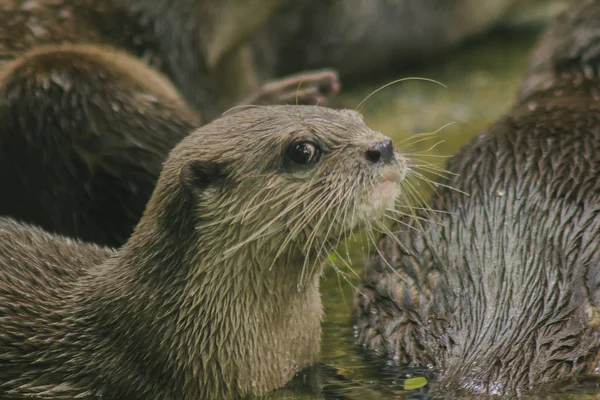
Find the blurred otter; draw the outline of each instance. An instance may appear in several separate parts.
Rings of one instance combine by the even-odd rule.
[[[298,371],[317,362],[320,348],[322,306],[318,287],[323,262],[333,247],[352,232],[379,220],[398,197],[406,172],[406,162],[387,137],[367,127],[357,112],[310,106],[254,107],[220,118],[189,135],[171,151],[146,210],[129,241],[118,251],[49,234],[38,228],[0,217],[0,397],[9,398],[196,399],[229,399],[263,395],[285,385]]]
[[[438,376],[434,392],[448,394],[516,395],[597,372],[599,366],[600,286],[600,65],[600,1],[585,0],[557,19],[543,37],[533,54],[531,73],[524,79],[519,103],[503,118],[461,149],[447,164],[447,169],[455,175],[443,184],[457,189],[438,187],[429,205],[440,213],[418,213],[432,222],[408,218],[403,221],[415,229],[409,230],[399,224],[394,227],[396,237],[382,236],[378,244],[379,252],[371,257],[365,276],[355,296],[355,315],[358,322],[358,342],[368,349],[399,363],[434,367]]]
[[[281,0],[256,1],[158,0],[6,0],[0,6],[0,89],[0,181],[4,190],[0,200],[0,214],[39,225],[48,230],[98,243],[116,246],[123,243],[139,220],[168,152],[193,129],[238,102],[267,103],[321,103],[340,88],[336,74],[331,71],[307,73],[260,85],[245,44],[251,35],[280,4]]]
[[[297,70],[327,67],[336,69],[343,78],[357,78],[393,68],[413,66],[424,61],[443,55],[466,39],[487,31],[512,15],[517,15],[527,6],[538,9],[549,6],[530,0],[521,1],[509,0],[334,0],[328,1],[306,0],[286,5],[275,12],[267,24],[265,36],[255,41],[255,46],[267,54],[263,62],[279,74],[287,74]]]

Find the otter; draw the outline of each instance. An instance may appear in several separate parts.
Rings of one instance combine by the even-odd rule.
[[[599,357],[600,291],[600,83],[597,51],[600,47],[600,2],[593,0],[584,0],[558,18],[543,37],[533,54],[531,73],[524,78],[519,101],[507,115],[461,149],[446,165],[453,177],[436,188],[428,206],[435,211],[416,213],[420,219],[407,218],[402,221],[414,229],[409,230],[400,223],[393,227],[394,234],[380,236],[377,253],[370,257],[361,285],[357,287],[354,304],[358,342],[367,349],[397,363],[434,368],[433,393],[511,396],[571,383],[588,374],[597,373]]]
[[[246,109],[224,116],[190,134],[170,152],[144,214],[125,246],[116,250],[49,233],[39,228],[4,218],[0,222],[0,397],[139,399],[215,399],[262,395],[285,385],[299,369],[315,363],[319,355],[321,309],[319,279],[328,250],[354,231],[382,217],[399,195],[407,164],[388,137],[367,128],[358,112],[312,106],[267,106]]]
[[[309,1],[305,0],[280,7],[271,17],[254,40],[253,47],[265,54],[261,60],[268,69],[272,69],[277,74],[288,74],[298,69],[333,68],[346,80],[363,78],[384,70],[410,67],[447,53],[466,39],[488,31],[506,16],[518,2],[513,0],[452,0],[448,1],[430,0],[356,0],[349,2],[345,0]]]
[[[262,11],[274,10],[280,1],[264,2],[258,13],[238,14],[253,1],[214,4],[203,0],[170,2],[170,6],[158,0],[111,0],[107,1],[75,0],[58,1],[44,0],[8,0],[0,6],[0,57],[0,179],[4,189],[0,201],[0,214],[40,226],[53,232],[111,246],[120,246],[128,238],[139,219],[150,196],[168,152],[191,131],[235,103],[321,103],[340,89],[337,74],[331,70],[303,73],[258,86],[259,82],[241,67],[237,69],[232,55],[263,18]],[[236,23],[235,19],[243,19],[246,25]]]

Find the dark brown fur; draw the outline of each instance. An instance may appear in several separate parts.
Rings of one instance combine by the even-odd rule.
[[[261,87],[242,44],[279,4],[279,0],[260,1],[259,11],[249,13],[246,7],[257,6],[256,1],[214,3],[203,0],[182,0],[175,2],[156,0],[67,0],[6,0],[0,7],[0,74],[0,181],[4,190],[0,202],[0,214],[39,225],[50,231],[107,245],[119,246],[127,239],[142,213],[168,152],[193,129],[243,98],[256,103],[273,103],[323,101],[326,95],[339,89],[335,74],[327,71],[296,76]],[[305,84],[297,91],[299,81]]]
[[[406,219],[416,231],[396,226],[397,237],[382,236],[378,246],[384,257],[373,256],[355,299],[360,344],[401,364],[433,365],[439,374],[435,392],[446,396],[461,393],[516,395],[547,383],[593,373],[598,366],[600,307],[600,116],[598,58],[594,56],[600,46],[600,2],[585,1],[558,20],[541,41],[553,67],[546,65],[547,81],[537,80],[534,90],[529,76],[522,90],[523,97],[509,114],[463,148],[447,163],[447,169],[456,175],[443,183],[457,189],[438,188],[430,203],[431,208],[442,212],[420,215],[434,220],[429,224]]]
[[[54,399],[75,397],[112,399],[220,399],[264,394],[286,384],[298,370],[314,363],[319,354],[321,307],[318,285],[322,262],[330,248],[353,229],[380,217],[395,199],[406,168],[400,154],[376,161],[367,153],[390,140],[366,127],[358,113],[315,107],[279,107],[250,108],[217,120],[189,135],[170,153],[144,215],[129,240],[118,252],[53,235],[8,219],[0,219],[0,397],[34,396]],[[287,148],[299,140],[315,143],[322,149],[322,157],[312,166],[295,165],[287,155]]]

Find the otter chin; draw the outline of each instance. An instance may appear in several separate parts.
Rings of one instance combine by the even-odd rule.
[[[362,203],[357,212],[364,218],[372,219],[384,217],[386,210],[394,208],[395,201],[399,197],[400,191],[399,183],[403,181],[406,175],[404,171],[406,168],[402,161],[396,162],[392,165],[381,168],[379,175],[375,179],[372,190],[368,193],[368,199]]]
[[[583,0],[556,20],[541,39],[532,57],[530,73],[522,82],[520,102],[491,127],[462,148],[445,166],[452,176],[437,187],[428,205],[432,212],[419,211],[414,218],[404,218],[391,229],[396,233],[380,237],[377,251],[371,255],[361,285],[357,286],[355,309],[358,343],[394,363],[433,368],[432,393],[445,396],[516,396],[533,391],[552,390],[599,371],[600,279],[600,104],[598,98],[600,65],[597,56],[600,45],[600,1]]]
[[[0,397],[139,399],[218,399],[263,395],[284,386],[302,369],[318,361],[322,307],[319,292],[319,279],[328,250],[353,228],[369,225],[374,215],[382,215],[397,196],[406,170],[403,156],[394,150],[389,138],[366,127],[359,113],[307,106],[252,107],[218,119],[192,133],[171,151],[143,216],[126,244],[119,251],[62,237],[10,219],[0,220]]]

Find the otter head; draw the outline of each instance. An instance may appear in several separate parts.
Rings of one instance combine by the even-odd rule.
[[[224,117],[190,135],[174,150],[164,168],[180,175],[176,181],[181,195],[193,204],[192,214],[186,217],[193,220],[196,231],[209,237],[217,235],[223,239],[209,247],[213,256],[227,258],[241,251],[251,251],[254,258],[263,256],[271,267],[276,260],[301,257],[318,258],[356,228],[382,218],[386,209],[393,206],[405,174],[405,158],[395,150],[389,138],[368,128],[358,113],[351,111],[338,111],[320,107],[280,107],[251,108]]]
[[[553,96],[561,96],[566,92],[580,89],[586,91],[595,98],[599,98],[600,86],[600,11],[600,4],[594,0],[581,0],[575,5],[570,7],[556,19],[541,37],[531,56],[529,64],[529,70],[519,89],[519,97],[521,101],[527,101],[535,94],[549,93]]]

